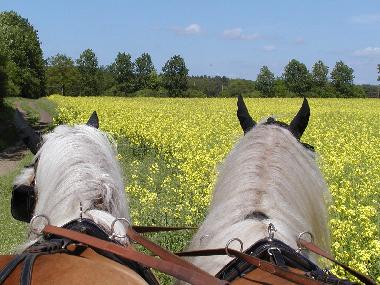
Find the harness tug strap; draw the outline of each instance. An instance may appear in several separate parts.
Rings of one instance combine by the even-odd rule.
[[[31,279],[33,266],[36,258],[40,255],[45,254],[43,253],[32,253],[34,254],[29,254],[25,259],[23,266],[22,272],[20,280],[20,285],[30,285],[31,283]]]
[[[22,254],[20,255],[16,255],[5,267],[1,269],[0,274],[0,284],[2,284],[8,277],[13,271],[17,266],[19,264],[25,259],[27,255],[26,254]]]

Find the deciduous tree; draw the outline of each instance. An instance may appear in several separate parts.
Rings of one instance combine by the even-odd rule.
[[[0,106],[2,106],[3,102],[3,98],[7,96],[8,88],[8,76],[6,68],[7,61],[6,63],[6,58],[4,55],[0,54]]]
[[[86,96],[94,96],[99,95],[98,76],[98,61],[96,56],[92,49],[85,49],[80,55],[79,59],[76,60],[78,70],[80,74],[80,78],[81,86],[80,94]]]
[[[353,69],[351,68],[342,61],[338,61],[340,62],[337,62],[334,68],[331,73],[331,77],[332,83],[336,90],[341,93],[344,97],[351,97],[352,95],[352,91],[354,75],[353,74]]]
[[[114,62],[110,68],[112,74],[117,85],[117,89],[125,94],[134,92],[135,90],[134,64],[131,60],[131,55],[125,52],[121,53],[119,51]]]
[[[74,62],[71,58],[63,54],[57,54],[57,55],[50,57],[46,60],[47,65],[46,68],[47,88],[48,94],[55,93],[60,93],[63,95],[74,96],[78,96],[80,93],[80,83],[79,79],[80,75],[78,69],[75,67]]]
[[[154,74],[157,75],[154,66],[152,62],[151,57],[148,53],[143,53],[142,55],[135,60],[135,67],[136,85],[136,89],[140,89],[139,90],[148,88],[153,89],[154,89],[158,86],[153,82],[150,81],[153,80],[154,82]]]
[[[311,86],[311,77],[309,72],[304,64],[294,59],[292,59],[286,67],[283,76],[284,81],[286,85],[289,90],[298,94],[298,95],[302,95],[306,91],[310,90]]]
[[[9,91],[11,96],[22,96],[32,98],[37,98],[45,94],[45,73],[43,56],[37,32],[29,22],[12,10],[11,12],[0,12],[0,53],[4,54],[9,62],[8,65]]]
[[[178,55],[175,55],[167,61],[162,69],[163,72],[162,77],[162,81],[163,87],[167,89],[169,96],[174,97],[180,96],[182,92],[187,90],[188,86],[187,85],[187,80],[188,70],[182,57]]]
[[[328,82],[328,74],[329,68],[320,60],[319,59],[314,65],[312,69],[312,75],[311,73],[313,85],[317,87],[325,87]]]
[[[264,97],[273,97],[274,95],[275,77],[273,73],[271,72],[267,66],[263,66],[260,70],[256,80],[256,89],[262,93]]]

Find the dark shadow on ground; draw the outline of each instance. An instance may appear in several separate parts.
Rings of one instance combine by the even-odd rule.
[[[16,146],[19,141],[19,137],[13,123],[14,109],[7,105],[4,105],[0,106],[0,152],[12,146]]]

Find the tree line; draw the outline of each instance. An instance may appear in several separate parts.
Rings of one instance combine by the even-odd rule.
[[[58,93],[69,96],[96,96],[100,95],[119,96],[191,97],[232,97],[241,94],[248,97],[294,97],[298,96],[317,97],[365,97],[369,94],[375,94],[376,86],[372,85],[357,86],[353,83],[354,75],[353,69],[341,61],[337,62],[332,70],[321,61],[316,62],[310,72],[304,64],[294,58],[285,66],[282,76],[276,77],[266,65],[262,67],[255,81],[239,79],[231,79],[224,76],[189,76],[184,59],[179,55],[175,55],[168,60],[159,72],[155,69],[151,57],[148,53],[143,53],[133,60],[130,54],[123,52],[118,53],[114,61],[110,65],[104,66],[99,65],[98,58],[92,49],[85,49],[76,60],[64,54],[58,54],[44,60],[37,32],[29,22],[15,12],[0,12],[0,98],[7,96],[21,96],[29,98],[36,98],[54,93]],[[380,75],[380,64],[377,69]]]

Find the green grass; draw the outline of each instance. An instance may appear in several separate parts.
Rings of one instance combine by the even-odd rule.
[[[12,217],[10,210],[10,205],[13,181],[20,171],[25,165],[29,164],[32,158],[32,154],[29,154],[20,161],[18,168],[13,171],[7,175],[3,176],[0,176],[0,234],[0,254],[8,254],[13,252],[17,246],[21,244],[26,238],[27,224],[16,220]]]

